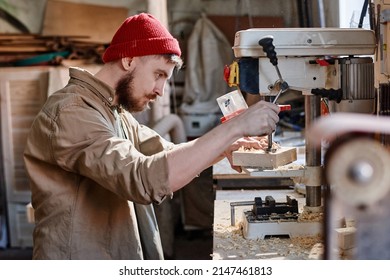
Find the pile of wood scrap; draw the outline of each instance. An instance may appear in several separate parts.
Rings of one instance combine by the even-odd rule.
[[[64,64],[90,64],[88,63],[100,64],[102,55],[109,43],[116,30],[127,17],[129,12],[127,8],[123,7],[113,7],[107,6],[76,3],[71,3],[67,1],[51,0],[47,0],[42,26],[42,31],[38,34],[0,34],[0,66],[52,65],[63,64],[64,60],[71,60]]]
[[[63,59],[81,60],[90,62],[91,63],[101,63],[101,56],[108,45],[101,43],[97,43],[84,41],[86,36],[62,36],[30,34],[0,34],[0,66],[16,66],[39,65],[59,65]]]

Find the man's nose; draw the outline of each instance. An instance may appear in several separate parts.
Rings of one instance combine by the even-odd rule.
[[[159,96],[163,96],[165,87],[165,81],[164,83],[158,84],[156,84],[155,91],[155,93]]]

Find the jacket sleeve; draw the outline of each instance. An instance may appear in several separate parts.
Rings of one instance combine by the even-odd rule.
[[[128,130],[130,134],[129,137],[134,143],[138,143],[139,149],[140,152],[145,155],[152,155],[162,151],[172,149],[175,145],[175,144],[166,140],[162,137],[155,131],[148,127],[144,125],[139,124],[137,120],[136,120],[130,113],[123,114],[123,119]]]
[[[159,136],[151,130],[142,127],[136,122],[132,128],[129,139],[123,139],[117,136],[117,129],[107,116],[84,104],[76,104],[77,108],[68,107],[62,109],[52,125],[53,130],[51,140],[53,160],[65,170],[79,174],[96,182],[113,192],[126,199],[140,204],[159,203],[172,194],[168,184],[168,174],[165,148],[167,143],[159,142]],[[142,153],[140,147],[153,146],[152,139],[157,148],[153,151],[149,148],[147,153]],[[136,136],[139,134],[143,135],[141,140]]]

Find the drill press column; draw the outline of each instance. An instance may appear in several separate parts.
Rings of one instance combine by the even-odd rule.
[[[317,96],[311,95],[305,95],[305,126],[306,130],[310,127],[313,121],[318,118],[321,114],[321,98]],[[311,141],[306,135],[305,140],[306,144],[305,151],[306,167],[317,167],[321,166],[321,150],[316,148]],[[306,207],[313,207],[313,208],[321,206],[321,185],[315,186],[310,185],[306,183]]]

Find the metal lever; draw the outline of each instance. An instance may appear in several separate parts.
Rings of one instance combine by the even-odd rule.
[[[275,47],[273,44],[273,36],[269,35],[270,36],[266,36],[259,40],[258,44],[262,47],[267,56],[270,60],[271,64],[274,65],[275,68],[277,72],[277,74],[279,78],[280,88],[283,92],[287,90],[289,86],[288,87],[288,83],[284,81],[280,72],[278,65],[278,61],[277,54],[275,51]]]
[[[232,202],[230,203],[231,211],[231,226],[235,226],[235,207],[238,206],[242,206],[253,205],[256,203],[253,201],[241,201],[237,202]]]
[[[275,68],[277,72],[279,79],[280,80],[276,82],[281,86],[278,93],[272,102],[272,103],[276,103],[276,101],[279,97],[281,93],[285,92],[289,88],[288,83],[284,81],[281,75],[278,65],[278,60],[277,55],[275,51],[275,47],[273,44],[273,36],[269,35],[270,36],[266,36],[259,40],[259,45],[263,47],[263,51],[265,52],[271,63]],[[270,152],[272,151],[272,134],[271,132],[268,136],[268,144],[267,151]]]
[[[275,97],[272,102],[274,104],[276,104],[277,99],[278,99],[281,94],[282,93],[286,90],[280,89],[278,93]]]

